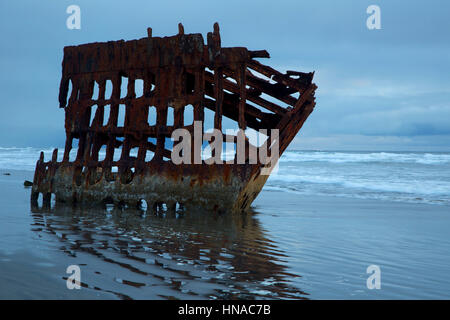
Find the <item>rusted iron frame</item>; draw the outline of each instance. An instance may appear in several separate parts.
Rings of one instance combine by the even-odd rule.
[[[311,82],[315,72],[306,73],[294,71],[287,71],[286,75],[285,75],[278,71],[255,60],[248,61],[248,67],[258,72],[275,81],[280,82],[285,85],[296,89],[299,91],[303,91]],[[289,75],[296,75],[300,77],[299,79],[292,79]]]
[[[245,112],[261,121],[265,122],[269,124],[276,121],[278,117],[274,114],[265,112],[251,105],[246,102]],[[228,89],[236,95],[234,95],[230,94],[225,92],[226,93],[222,93],[222,97],[221,98],[223,104],[223,99],[228,99],[229,103],[233,101],[234,96],[237,102],[238,94],[239,93],[235,92],[239,90],[234,86],[235,87],[231,87],[229,83],[225,84],[224,82],[225,85],[224,88],[228,90]],[[208,76],[204,77],[206,78],[208,82],[205,86],[210,86],[210,84],[208,80]],[[253,100],[247,99],[248,100],[252,101]],[[224,98],[224,94],[226,97]],[[208,91],[207,94],[208,96]]]
[[[222,114],[237,122],[240,128],[244,129],[248,126],[255,129],[280,128],[281,154],[297,132],[314,106],[314,94],[315,86],[311,84],[313,73],[305,73],[290,71],[283,74],[254,60],[257,57],[270,57],[266,50],[250,51],[243,48],[221,48],[218,24],[214,24],[214,32],[208,34],[208,43],[203,49],[202,62],[192,65],[184,64],[182,73],[178,67],[164,65],[147,70],[147,68],[129,69],[127,62],[125,69],[103,71],[100,69],[90,74],[83,72],[85,66],[73,68],[74,74],[65,72],[64,59],[60,95],[60,106],[66,106],[67,92],[70,81],[73,87],[66,109],[66,145],[63,162],[68,161],[68,154],[72,147],[73,139],[79,139],[79,148],[76,160],[72,163],[76,169],[74,177],[78,181],[83,173],[87,180],[95,172],[94,181],[97,177],[98,170],[106,172],[113,166],[118,166],[121,179],[133,167],[138,171],[146,166],[167,165],[161,158],[171,158],[170,150],[165,149],[165,139],[177,128],[186,128],[192,132],[194,126],[182,126],[185,106],[174,108],[174,126],[167,126],[167,113],[168,105],[172,98],[169,93],[182,97],[185,105],[190,104],[194,105],[194,121],[204,121],[204,107],[215,111],[214,127],[221,130]],[[58,166],[55,152],[51,162],[43,162],[43,155],[37,163],[35,179],[39,179],[46,174],[53,175]],[[111,47],[115,57],[122,51],[128,54],[133,46],[143,48],[142,39],[129,41],[124,48],[124,41],[115,42]],[[194,75],[195,87],[190,103],[186,103],[190,94],[183,92],[185,79],[188,75],[188,71]],[[154,127],[141,119],[148,119],[148,111],[151,106],[155,107],[157,114],[157,123]],[[152,38],[152,32],[149,27],[147,45],[167,45],[166,38]],[[144,96],[136,99],[135,86],[135,79],[144,79]],[[117,127],[119,105],[126,105],[125,119],[123,127]],[[264,93],[294,108],[283,108],[259,96]],[[122,75],[128,78],[127,95],[121,99],[120,92]],[[110,80],[113,84],[113,96],[105,100],[105,80]],[[244,207],[253,200],[257,193],[253,192],[250,198],[248,193],[242,194],[244,201],[240,207]],[[179,35],[173,37],[178,43],[185,42],[183,25],[179,24]],[[107,154],[104,161],[98,161],[98,153],[103,145],[107,145]],[[111,108],[107,126],[103,126],[105,108],[108,104]],[[113,161],[114,150],[121,146],[122,152],[120,161]],[[99,99],[92,99],[93,88],[96,81],[99,85]],[[147,150],[154,151],[154,158],[149,162],[144,162]],[[222,134],[223,140],[237,142],[238,137]],[[272,83],[253,74],[251,69],[276,82]],[[274,113],[267,113],[248,103],[249,101]],[[174,45],[174,57],[182,53],[180,48]],[[138,147],[137,157],[130,155],[130,149]],[[213,76],[204,70],[209,66],[214,72]],[[296,92],[300,93],[298,100],[290,95]],[[98,106],[96,113],[91,115],[94,104]],[[251,144],[244,135],[247,150]],[[151,137],[156,139],[156,144],[147,141]],[[112,53],[110,49],[103,48],[103,53]],[[161,58],[157,52],[152,61]],[[161,78],[162,71],[169,75],[165,78]],[[93,45],[87,45],[88,50],[94,50]],[[154,93],[150,90],[153,85],[157,88]],[[232,77],[236,83],[225,78]],[[244,170],[239,170],[240,174],[244,175]],[[124,141],[117,140],[122,136]],[[203,126],[200,131],[204,134]]]
[[[267,117],[262,118],[259,122],[254,115],[257,114],[260,116],[261,111],[258,109],[246,103],[244,116],[246,122],[249,127],[255,130],[265,129],[276,123],[274,118],[272,114],[268,114],[266,115],[272,117],[273,121]],[[224,93],[223,106],[223,116],[231,119],[237,122],[239,118],[239,102],[238,98],[234,95]],[[204,100],[204,106],[213,111],[215,110],[215,100],[205,97]],[[210,97],[210,93],[213,89],[210,84],[206,84],[206,95]]]
[[[170,136],[170,135],[173,130],[173,126],[172,128],[164,126],[163,130],[159,129],[159,130],[155,127],[148,127],[148,129],[142,131],[145,135],[157,137],[158,135],[162,135],[166,137]],[[125,129],[120,127],[114,127],[110,129],[104,128],[105,133],[109,131],[116,136],[125,136]],[[104,100],[108,104],[121,104],[127,102],[127,98],[118,99],[114,99]],[[157,147],[153,143],[148,143],[147,148],[155,153],[157,151]],[[87,132],[95,132],[100,133],[102,129],[98,130],[92,129],[87,126]],[[170,151],[166,149],[164,151],[164,156],[170,158]],[[122,160],[112,163],[119,165],[125,163],[125,159],[120,159]],[[250,105],[246,105],[245,111],[252,107]],[[238,120],[235,116],[230,117],[234,120]],[[213,105],[213,103],[208,103],[207,106],[208,107]],[[123,152],[122,150],[122,155],[128,153],[127,151]],[[254,108],[257,114],[259,109]],[[79,133],[83,133],[83,130],[80,130]],[[84,156],[82,157],[85,159],[88,157]],[[251,114],[252,116],[256,116],[255,114]],[[254,129],[258,129],[261,127],[257,127]],[[261,116],[259,113],[258,115],[260,118]],[[114,123],[114,116],[112,121]],[[96,111],[99,112],[99,109]],[[85,150],[85,152],[89,150]]]
[[[247,85],[256,89],[260,92],[268,95],[282,102],[291,106],[295,105],[296,99],[290,95],[291,93],[298,92],[298,90],[287,87],[278,83],[274,84],[270,83],[270,82],[257,77],[248,72],[246,74],[246,81]],[[275,104],[268,105],[267,100],[263,101],[259,100],[266,104],[266,108],[270,110],[279,114],[284,112],[285,108],[279,106]],[[229,69],[224,69],[224,74],[229,77],[235,78],[235,72]]]
[[[271,102],[259,97],[250,89],[246,89],[246,94],[247,100],[255,103],[262,107],[266,108],[270,111],[279,115],[284,115],[287,110]],[[223,89],[227,90],[233,93],[237,94],[241,93],[239,87],[233,82],[223,78]],[[209,72],[205,70],[205,77],[208,82],[213,82],[213,75]],[[255,116],[261,119],[260,116]]]
[[[279,151],[281,155],[287,147],[289,143],[294,137],[293,132],[298,132],[301,128],[304,122],[312,111],[315,105],[315,101],[314,94],[317,87],[312,82],[307,89],[303,93],[299,98],[296,103],[294,108],[287,113],[281,120],[278,124],[276,128],[280,130],[279,138],[280,140]],[[296,121],[291,120],[296,118]]]

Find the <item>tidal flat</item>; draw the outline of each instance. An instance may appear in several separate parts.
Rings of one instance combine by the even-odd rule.
[[[251,212],[240,215],[213,215],[206,212],[177,212],[158,214],[132,208],[77,208],[56,204],[48,208],[30,206],[30,188],[24,187],[23,180],[32,180],[33,171],[1,170],[0,175],[1,204],[0,220],[0,299],[446,299],[450,298],[450,277],[448,273],[450,245],[450,218],[448,206],[369,199],[355,199],[332,196],[315,196],[268,190],[264,190],[255,201]],[[70,275],[66,272],[69,265],[78,265],[81,271],[81,289],[68,290],[66,283]],[[378,265],[381,271],[381,288],[370,290],[365,283],[370,275],[366,271],[369,265]]]

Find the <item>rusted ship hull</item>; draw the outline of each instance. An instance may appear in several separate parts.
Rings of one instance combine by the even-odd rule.
[[[266,182],[269,174],[261,174],[266,169],[273,170],[273,164],[250,161],[250,146],[259,152],[264,147],[269,156],[281,155],[298,132],[315,106],[314,94],[316,87],[312,82],[313,74],[289,71],[285,75],[255,60],[270,57],[266,51],[250,51],[245,48],[222,48],[218,25],[214,24],[214,32],[208,34],[208,41],[205,45],[201,34],[185,34],[180,24],[178,35],[164,38],[152,37],[150,28],[148,37],[138,40],[95,43],[65,48],[60,93],[60,107],[65,109],[66,144],[62,161],[58,161],[56,149],[51,160],[46,162],[42,153],[36,165],[32,196],[33,203],[42,193],[45,205],[49,203],[52,193],[60,202],[93,204],[111,202],[135,206],[145,200],[148,207],[157,210],[163,203],[170,211],[178,204],[185,206],[197,206],[218,212],[247,210]],[[175,130],[181,128],[194,135],[194,124],[184,125],[184,112],[187,105],[193,105],[193,121],[203,122],[206,108],[214,112],[214,129],[223,131],[221,118],[225,117],[236,122],[240,130],[278,129],[276,139],[269,133],[266,142],[257,148],[245,140],[246,151],[243,162],[218,163],[208,164],[202,159],[199,164],[175,164],[167,141]],[[149,110],[153,106],[156,110],[156,124],[148,124]],[[143,96],[136,96],[135,81],[143,80]],[[75,139],[79,142],[76,158],[71,160],[69,156]],[[118,123],[118,114],[120,105],[126,109],[124,124]],[[107,80],[113,84],[111,97],[105,96]],[[192,159],[196,158],[200,152],[192,141]],[[173,108],[173,124],[168,124],[168,108]],[[237,138],[223,133],[224,140],[237,142]],[[100,161],[99,154],[100,148],[106,148],[106,157]],[[123,78],[127,80],[126,92],[121,92]],[[93,96],[95,84],[99,89],[98,97]],[[150,161],[146,159],[147,151],[154,155]],[[120,151],[120,159],[115,161],[113,155]],[[138,149],[136,156],[129,154],[132,149]],[[209,128],[201,127],[202,134]],[[72,88],[68,99],[69,83]],[[110,111],[106,118],[106,108]]]

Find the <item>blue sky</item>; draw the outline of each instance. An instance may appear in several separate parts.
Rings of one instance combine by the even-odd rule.
[[[265,49],[271,54],[271,59],[262,61],[280,70],[316,71],[317,94],[317,107],[289,148],[313,149],[450,151],[450,2],[442,0],[419,1],[377,0],[266,1],[138,1],[70,0],[48,0],[32,1],[19,0],[0,2],[0,26],[2,33],[0,56],[0,146],[64,146],[64,111],[58,108],[58,91],[64,46],[98,41],[139,39],[146,36],[146,27],[152,27],[155,36],[169,36],[177,33],[177,24],[182,21],[186,33],[202,33],[205,37],[217,20],[220,24],[223,46],[245,46],[252,50]],[[371,3],[381,7],[381,30],[368,30],[366,26],[367,8]],[[81,7],[81,30],[66,29],[67,8],[71,3]]]

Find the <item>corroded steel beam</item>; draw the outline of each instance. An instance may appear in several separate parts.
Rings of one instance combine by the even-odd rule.
[[[48,204],[53,193],[58,202],[93,204],[109,202],[136,205],[145,200],[150,208],[157,210],[164,203],[167,208],[175,208],[176,203],[184,206],[199,206],[216,211],[244,211],[248,209],[268,178],[268,174],[261,174],[262,170],[268,168],[268,163],[252,162],[249,151],[266,149],[268,155],[275,153],[273,137],[279,147],[280,155],[296,135],[314,107],[316,86],[312,82],[314,73],[289,71],[284,74],[259,62],[255,58],[270,58],[266,50],[252,51],[242,47],[225,48],[221,46],[219,27],[216,22],[213,32],[208,33],[206,45],[201,34],[185,34],[181,23],[177,35],[169,37],[153,37],[151,28],[147,30],[148,37],[137,40],[126,41],[122,40],[65,47],[58,103],[65,111],[66,144],[62,161],[58,161],[56,149],[50,161],[45,161],[42,153],[37,162],[32,193],[32,202],[37,201],[39,194],[43,194],[44,203]],[[191,160],[197,160],[197,164],[174,164],[170,138],[177,129],[186,129],[190,134],[195,133],[196,127],[193,123],[186,124],[188,106],[192,107],[192,121],[205,121],[205,108],[214,112],[213,127],[221,131],[220,137],[236,145],[240,138],[224,132],[224,116],[234,121],[239,129],[278,129],[280,134],[275,138],[268,132],[266,142],[260,147],[252,145],[245,136],[244,164],[237,161],[215,162],[209,165],[208,159],[203,159],[194,136],[190,142]],[[155,111],[156,123],[150,123],[151,114],[151,110]],[[202,137],[207,129],[202,123],[199,129]],[[71,160],[71,152],[77,146],[76,158]],[[211,157],[220,156],[220,150],[214,150]],[[138,81],[142,84],[142,94],[138,88]],[[122,110],[125,115],[122,120],[119,115]]]

